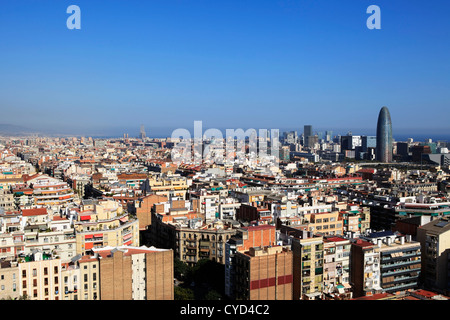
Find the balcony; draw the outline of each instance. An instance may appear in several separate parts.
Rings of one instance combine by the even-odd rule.
[[[420,265],[419,267],[411,268],[407,268],[396,270],[385,272],[384,271],[383,276],[397,275],[402,274],[408,273],[416,271],[420,271],[421,269]]]
[[[394,263],[386,264],[381,266],[381,270],[386,270],[392,268],[396,268],[410,265],[411,264],[419,264],[421,263],[421,259],[420,258],[416,260],[401,261],[397,261]]]

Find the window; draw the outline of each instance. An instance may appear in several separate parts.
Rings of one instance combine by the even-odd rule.
[[[44,269],[44,275],[48,275],[48,269],[46,266]]]
[[[93,281],[96,281],[96,273],[93,273]]]
[[[84,274],[84,281],[87,282],[88,280],[88,275],[86,274]]]
[[[58,273],[58,266],[55,266],[54,269],[54,273]]]
[[[33,269],[32,271],[32,275],[35,276],[37,276],[37,269]]]

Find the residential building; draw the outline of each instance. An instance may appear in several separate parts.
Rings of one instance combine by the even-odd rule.
[[[435,219],[424,225],[420,226],[417,230],[417,241],[421,243],[422,262],[421,279],[426,288],[445,293],[449,291],[450,285],[449,277],[450,271],[450,221],[449,217],[440,217],[442,218]]]
[[[367,296],[382,292],[380,280],[380,254],[378,245],[371,242],[360,239],[356,239],[352,244],[351,249],[350,278],[351,284],[353,288],[353,297],[355,298],[363,296]]]
[[[294,287],[293,292],[293,300],[312,300],[321,299],[323,288],[323,277],[324,273],[323,269],[324,265],[324,245],[322,236],[315,235],[307,231],[300,231],[292,240],[291,248],[292,248],[294,260],[293,263],[293,283]]]
[[[119,246],[121,247],[108,247],[92,250],[98,255],[100,270],[100,284],[101,300],[174,300],[174,295],[173,250],[139,247]]]
[[[236,300],[292,300],[293,286],[293,256],[290,250],[281,246],[252,247],[247,251],[237,251],[235,257],[236,276],[235,278]]]

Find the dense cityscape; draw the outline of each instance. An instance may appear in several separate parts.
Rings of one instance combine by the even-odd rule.
[[[278,157],[269,161],[255,155],[249,144],[250,137],[223,162],[208,161],[205,157],[195,157],[189,140],[178,138],[149,138],[143,125],[137,135],[103,139],[85,137],[1,136],[0,141],[0,278],[2,300],[367,300],[449,300],[450,207],[450,143],[446,141],[395,141],[389,108],[382,107],[376,122],[377,136],[335,135],[330,131],[316,132],[311,124],[297,131],[283,132],[275,144],[273,137],[259,137],[257,152],[263,144],[273,151],[276,144]],[[191,148],[182,162],[173,160],[174,151],[181,145]],[[216,144],[219,139],[213,138],[204,140],[201,153]]]

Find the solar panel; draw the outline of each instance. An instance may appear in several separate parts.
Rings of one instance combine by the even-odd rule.
[[[447,221],[443,220],[445,221],[440,221],[434,226],[440,227],[444,227],[450,222],[448,221]]]

